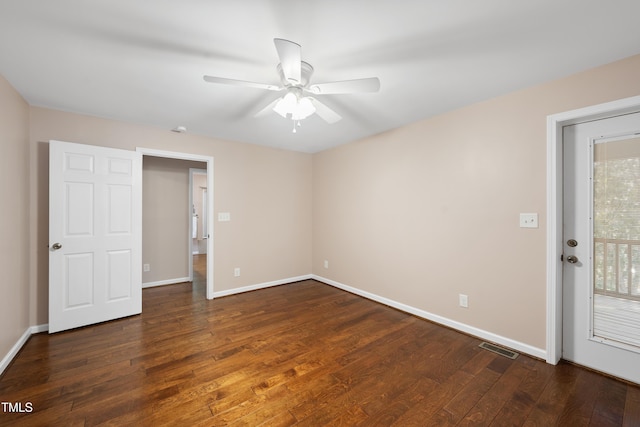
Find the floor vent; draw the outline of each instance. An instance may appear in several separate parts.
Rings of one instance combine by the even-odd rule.
[[[519,354],[510,350],[485,342],[483,342],[478,346],[480,347],[511,359],[515,359],[517,358]]]

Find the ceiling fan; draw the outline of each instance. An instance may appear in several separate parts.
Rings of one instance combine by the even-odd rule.
[[[293,133],[296,133],[296,124],[300,126],[300,121],[315,113],[328,123],[334,123],[341,120],[341,116],[309,94],[314,95],[343,94],[377,92],[380,88],[380,80],[376,77],[314,84],[310,82],[314,69],[310,64],[301,60],[301,45],[285,39],[275,38],[274,42],[280,62],[277,67],[281,82],[281,86],[205,75],[203,80],[213,83],[255,88],[273,91],[286,91],[285,95],[275,100],[258,112],[255,116],[260,116],[272,110],[284,117],[294,121]]]

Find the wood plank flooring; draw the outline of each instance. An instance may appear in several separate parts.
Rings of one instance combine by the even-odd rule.
[[[562,362],[556,367],[522,355],[514,361],[479,348],[479,340],[312,280],[206,301],[201,266],[194,282],[143,290],[143,314],[53,335],[34,334],[0,379],[0,401],[33,405],[31,412],[13,413],[3,404],[0,425],[47,426],[144,425],[225,426],[417,426],[484,425],[507,426],[640,426],[640,388]]]

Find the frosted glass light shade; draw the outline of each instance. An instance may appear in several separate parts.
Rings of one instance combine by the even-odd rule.
[[[306,118],[315,113],[316,109],[315,107],[309,98],[302,98],[298,100],[298,101],[296,110],[292,113],[292,120],[301,120]]]
[[[285,118],[287,118],[287,114],[291,114],[296,108],[297,102],[297,97],[293,93],[289,92],[276,104],[273,110],[280,115]]]
[[[316,109],[310,99],[305,97],[299,98],[293,93],[289,92],[274,106],[273,110],[284,118],[290,118],[293,120],[298,121],[306,118],[315,113]]]

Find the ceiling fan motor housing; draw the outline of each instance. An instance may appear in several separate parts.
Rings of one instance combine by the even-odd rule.
[[[281,62],[277,67],[277,71],[280,78],[285,88],[296,87],[307,88],[309,85],[314,70],[313,66],[308,63],[304,61],[301,61],[301,80],[298,84],[287,79],[284,75]]]

